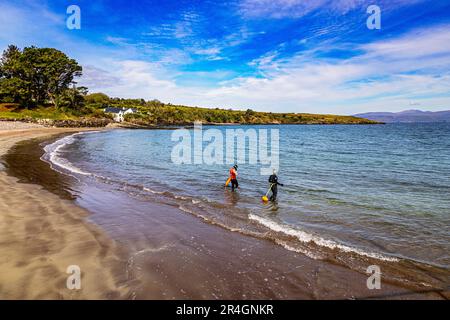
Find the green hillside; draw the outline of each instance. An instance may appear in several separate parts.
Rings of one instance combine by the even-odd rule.
[[[88,94],[88,88],[77,86],[76,81],[82,74],[82,66],[62,52],[53,48],[47,48],[27,47],[22,50],[11,44],[3,53],[0,60],[0,119],[35,121],[46,119],[54,121],[69,121],[73,123],[80,120],[100,119],[103,124],[113,120],[111,116],[102,111],[108,107],[135,108],[137,112],[126,116],[125,120],[130,123],[141,125],[168,125],[191,124],[196,121],[213,124],[223,123],[244,124],[373,124],[377,122],[350,116],[329,115],[298,113],[277,113],[257,112],[250,109],[239,111],[228,109],[214,109],[174,105],[154,100],[110,98],[106,94],[98,93]]]

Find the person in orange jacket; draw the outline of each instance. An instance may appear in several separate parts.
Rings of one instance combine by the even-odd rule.
[[[230,169],[229,174],[230,172],[230,179],[232,191],[236,190],[234,189],[236,188],[240,187],[239,186],[237,179],[237,171],[238,167],[239,166],[235,165]]]

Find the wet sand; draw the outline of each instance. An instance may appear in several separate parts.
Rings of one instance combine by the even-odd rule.
[[[39,144],[50,136],[81,130],[53,129],[31,129],[24,131],[0,132],[0,156],[16,143],[28,139],[37,139],[12,149],[9,162],[19,162],[12,171],[8,168],[10,176],[0,170],[0,298],[11,299],[177,299],[341,299],[364,298],[399,299],[443,299],[447,296],[440,292],[416,292],[387,283],[382,283],[382,290],[369,290],[366,285],[367,275],[324,261],[313,260],[303,255],[290,252],[272,242],[238,234],[204,222],[171,206],[133,199],[118,191],[105,189],[102,185],[94,183],[84,186],[84,194],[74,200],[66,196],[71,184],[70,178],[56,173],[39,159],[41,153]],[[66,290],[66,267],[73,264],[80,265],[83,274],[81,291]],[[89,213],[80,207],[89,207]]]
[[[114,243],[96,227],[84,221],[88,213],[70,201],[45,190],[40,185],[18,183],[18,179],[7,175],[4,171],[0,171],[0,299],[93,299],[126,298],[127,290],[121,284],[121,277],[124,264]],[[76,131],[71,129],[36,128],[28,129],[22,127],[17,129],[0,130],[0,157],[16,143],[26,139],[48,137],[52,135]],[[81,290],[76,291],[67,289],[66,282],[69,275],[66,271],[69,265],[78,265],[82,271]]]

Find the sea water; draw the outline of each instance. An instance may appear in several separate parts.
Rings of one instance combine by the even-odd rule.
[[[213,222],[228,229],[249,234],[264,234],[287,249],[303,253],[313,258],[334,257],[342,253],[390,262],[406,260],[448,270],[450,262],[450,123],[445,123],[412,124],[360,125],[310,125],[236,126],[232,128],[279,130],[279,180],[285,186],[279,186],[277,203],[262,203],[261,198],[268,190],[268,177],[260,172],[261,164],[240,164],[238,170],[239,189],[234,192],[224,186],[231,164],[174,164],[170,155],[177,142],[171,140],[173,130],[115,130],[74,135],[47,146],[47,159],[53,162],[54,168],[83,179],[93,179],[106,185],[114,185],[125,194],[176,205],[182,210],[180,214],[192,214],[207,222]],[[224,132],[230,126],[213,126]]]

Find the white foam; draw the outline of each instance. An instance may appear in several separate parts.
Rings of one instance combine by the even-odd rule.
[[[169,249],[173,245],[166,244],[162,246],[157,248],[146,248],[138,251],[133,254],[133,256],[136,256],[147,253],[154,253],[162,251]]]
[[[262,225],[276,232],[279,232],[296,238],[300,241],[306,243],[312,242],[319,246],[325,247],[331,249],[338,249],[344,252],[349,253],[355,253],[359,255],[364,256],[375,259],[392,262],[396,262],[400,260],[399,259],[382,255],[378,253],[368,252],[364,251],[364,250],[344,245],[331,240],[327,240],[322,238],[291,227],[289,226],[280,224],[272,220],[253,214],[249,214],[249,219],[256,221]],[[283,247],[289,249],[288,245]]]
[[[158,191],[153,190],[147,187],[143,187],[143,190],[154,194],[160,194],[158,195],[164,194],[164,192]]]
[[[202,219],[207,222],[212,222],[209,218],[196,212],[181,205],[179,205],[178,208],[183,211],[187,213],[191,214]]]
[[[70,172],[82,175],[91,175],[91,173],[86,172],[72,164],[71,162],[61,156],[61,149],[68,145],[69,145],[75,142],[75,136],[82,134],[86,134],[88,132],[79,132],[81,133],[76,133],[58,140],[51,144],[44,146],[45,155],[40,159],[47,160],[51,163],[52,167],[55,166]],[[99,132],[97,131],[92,131],[88,133]]]
[[[312,259],[317,260],[323,259],[322,257],[316,254],[315,254],[308,250],[297,248],[295,248],[282,241],[278,240],[275,240],[275,242],[279,245],[283,246],[286,249],[294,252],[303,254]]]
[[[218,221],[216,221],[205,216],[197,212],[180,205],[178,207],[180,210],[193,215],[204,220],[205,222],[222,227],[223,228],[233,232],[241,232],[242,230],[228,226]]]

